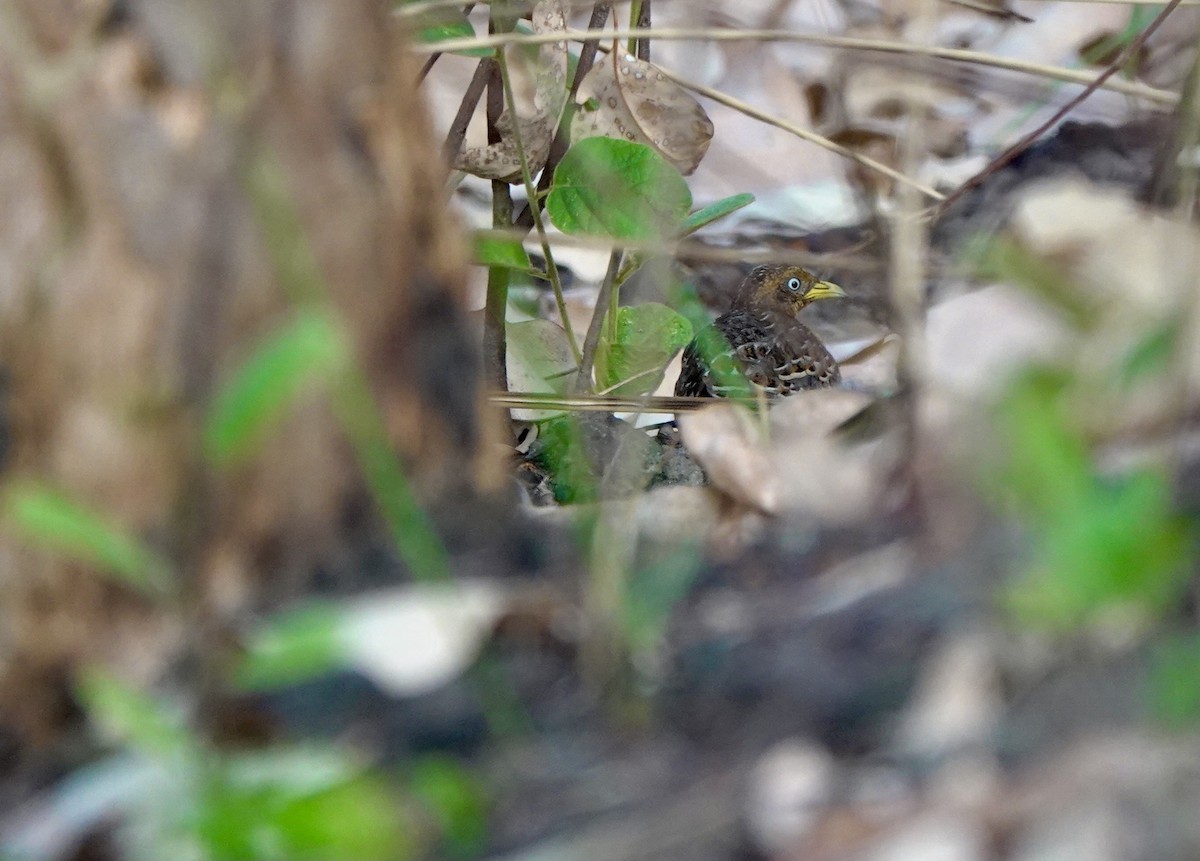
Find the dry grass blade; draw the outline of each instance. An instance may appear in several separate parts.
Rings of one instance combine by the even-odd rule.
[[[1007,58],[973,51],[884,40],[806,34],[783,30],[734,30],[715,28],[663,28],[646,30],[612,30],[599,33],[569,29],[557,34],[516,34],[441,41],[435,44],[413,46],[414,53],[427,54],[436,51],[450,51],[496,47],[509,44],[543,44],[554,41],[554,37],[582,42],[642,37],[668,41],[738,41],[791,42],[850,50],[922,56],[992,67],[1086,86],[1095,80],[1096,73]],[[1178,94],[1133,82],[1114,79],[1103,82],[1103,88],[1131,96],[1142,98],[1151,103],[1170,106],[1178,102]]]
[[[949,198],[943,200],[939,214],[969,191],[981,184],[983,180],[1010,162],[1056,125],[1061,120],[1126,65],[1131,57],[1135,57],[1149,38],[1178,6],[1182,0],[1171,0],[1154,19],[1091,83],[1059,109],[1049,118],[1031,132],[1023,137],[993,160],[984,170],[958,188]]]
[[[767,113],[723,92],[683,78],[666,70],[662,70],[665,75],[681,85],[757,120],[781,129],[838,155],[844,157],[920,192],[931,199],[939,201],[945,197],[940,192],[884,164],[838,144],[821,135]]]
[[[567,396],[541,393],[517,392],[499,392],[488,395],[489,404],[500,408],[515,409],[565,410],[584,412],[676,412],[696,410],[714,403],[712,398],[647,396],[635,397],[579,394]],[[756,402],[752,399],[723,398],[722,400],[743,402],[750,405]]]
[[[878,272],[882,267],[877,261],[857,258],[845,253],[812,253],[783,248],[760,247],[756,249],[741,247],[722,248],[711,247],[691,239],[677,241],[656,239],[652,240],[614,239],[551,233],[545,237],[550,246],[591,249],[607,252],[615,247],[632,252],[667,255],[687,262],[740,263],[751,265],[759,263],[791,263],[809,268],[822,268],[827,267],[849,272]],[[472,232],[479,239],[523,242],[528,232],[518,229],[481,229]]]

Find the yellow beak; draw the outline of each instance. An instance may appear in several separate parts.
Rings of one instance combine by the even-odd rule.
[[[805,300],[812,301],[822,299],[846,297],[846,292],[838,285],[832,282],[824,281],[819,281],[804,296]]]

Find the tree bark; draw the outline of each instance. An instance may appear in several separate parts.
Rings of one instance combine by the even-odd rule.
[[[444,172],[414,85],[417,70],[384,0],[53,0],[18,0],[0,6],[0,361],[4,374],[5,479],[44,482],[167,553],[187,582],[186,597],[204,610],[174,618],[63,556],[32,548],[10,529],[0,535],[0,672],[5,687],[100,657],[149,679],[186,643],[188,623],[238,612],[280,572],[309,568],[336,544],[347,501],[362,492],[362,479],[326,402],[314,396],[290,411],[260,456],[231,471],[216,470],[199,453],[200,426],[215,393],[266,333],[286,320],[295,303],[271,258],[272,225],[264,223],[251,190],[255,170],[279,168],[328,297],[351,337],[398,451],[427,495],[453,491],[476,450],[476,358],[460,304],[465,262],[458,234],[445,213]]]

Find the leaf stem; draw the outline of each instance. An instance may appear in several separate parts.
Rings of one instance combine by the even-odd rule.
[[[616,297],[615,284],[622,257],[622,250],[615,249],[611,252],[607,270],[598,295],[593,313],[585,339],[583,352],[572,393],[578,393],[591,388],[589,384],[602,326],[606,318],[615,319],[615,312],[610,306],[610,297]]]
[[[507,372],[506,323],[510,269],[494,265],[489,267],[484,312],[484,328],[482,341],[484,372],[487,383],[498,391],[507,391]],[[488,93],[486,108],[488,141],[493,144],[501,138],[497,124],[504,107],[505,97],[497,61],[489,60],[486,64],[489,72]],[[505,228],[511,225],[513,205],[510,187],[506,181],[492,180],[492,204],[493,228]],[[488,27],[495,30],[494,15]]]

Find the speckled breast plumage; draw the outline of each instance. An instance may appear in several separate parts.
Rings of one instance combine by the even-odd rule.
[[[736,372],[754,387],[773,397],[786,396],[802,390],[831,386],[840,381],[840,372],[836,361],[819,339],[808,327],[793,319],[769,310],[735,309],[719,317],[709,329],[719,334],[721,340],[702,336],[688,345],[683,354],[682,371],[675,388],[676,396],[717,397],[731,395],[738,387]],[[701,344],[721,344],[723,340],[724,349],[714,355],[710,363],[701,358]]]

